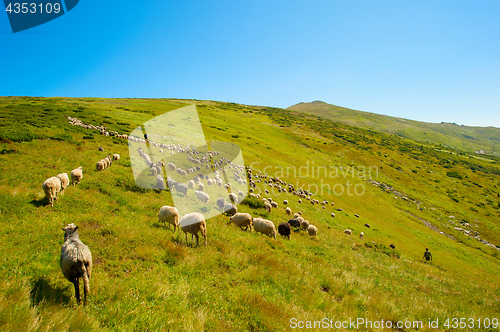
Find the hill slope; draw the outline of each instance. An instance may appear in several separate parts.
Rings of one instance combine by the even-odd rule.
[[[500,156],[500,128],[490,127],[477,127],[461,126],[451,123],[428,123],[394,117],[349,109],[329,104],[319,101],[315,101],[310,103],[299,103],[286,109],[311,114],[355,126],[372,129],[398,135],[418,142],[435,144],[439,144],[463,151],[470,152],[478,151],[482,149],[488,154]]]
[[[500,177],[499,158],[477,159],[448,148],[416,142],[386,133],[356,127],[282,109],[195,100],[0,97],[0,326],[2,331],[40,330],[125,331],[152,330],[195,331],[290,331],[291,320],[316,321],[325,318],[343,321],[360,317],[374,321],[423,321],[421,331],[428,331],[427,320],[461,317],[475,319],[498,318],[500,287]],[[275,225],[288,220],[282,200],[288,200],[290,208],[318,227],[318,236],[311,237],[301,230],[293,231],[290,241],[279,236],[276,240],[229,225],[227,217],[220,215],[207,220],[208,243],[197,248],[157,220],[159,207],[172,204],[172,192],[139,189],[134,183],[126,140],[101,135],[96,131],[68,124],[68,117],[76,117],[88,124],[104,126],[120,133],[128,133],[148,119],[189,104],[196,104],[206,139],[239,144],[246,162],[256,175],[262,172],[313,192],[312,199],[329,201],[324,207],[288,193],[280,192],[265,183],[269,177],[258,183],[254,192],[274,199],[280,205],[269,214],[248,197],[238,210],[273,221]],[[72,221],[79,226],[80,237],[93,253],[94,265],[87,308],[75,305],[73,286],[63,277],[58,264],[63,235],[61,228]],[[67,188],[52,208],[47,205],[41,186],[44,179],[82,166],[85,174],[80,184]],[[96,171],[96,161],[116,152],[123,157],[104,171]],[[435,259],[431,264],[421,261],[425,247],[429,247]],[[379,330],[360,326],[360,330]],[[342,233],[351,228],[353,235]]]

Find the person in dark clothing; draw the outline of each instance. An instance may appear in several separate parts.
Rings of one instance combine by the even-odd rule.
[[[426,251],[424,253],[423,259],[424,258],[428,261],[432,261],[432,255],[428,248],[426,248]]]

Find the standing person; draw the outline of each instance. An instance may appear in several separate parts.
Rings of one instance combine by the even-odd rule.
[[[428,261],[432,261],[432,255],[428,248],[426,248],[426,251],[424,253],[423,259],[424,258]]]

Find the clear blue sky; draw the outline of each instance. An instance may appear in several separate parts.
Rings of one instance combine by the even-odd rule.
[[[81,1],[72,11],[51,22],[24,32],[12,34],[5,11],[0,14],[0,95],[177,98],[206,99],[285,108],[297,103],[318,100],[349,108],[430,122],[455,122],[459,124],[500,127],[500,0],[447,1],[433,0],[355,1],[284,0],[182,1]]]

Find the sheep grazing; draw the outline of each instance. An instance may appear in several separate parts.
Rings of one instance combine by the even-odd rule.
[[[233,193],[229,193],[229,200],[234,203],[238,203],[238,199],[237,195]]]
[[[291,219],[288,221],[288,225],[289,224],[294,227],[297,228],[301,227],[300,226],[300,221],[297,219]]]
[[[166,185],[164,179],[162,175],[158,175],[156,179],[156,189],[162,190],[166,190]]]
[[[254,218],[253,221],[253,227],[255,231],[256,232],[264,234],[275,239],[276,239],[276,230],[275,226],[271,221],[259,218]]]
[[[346,229],[345,231],[344,229],[344,233],[348,235],[352,235],[352,231],[350,229]]]
[[[228,202],[224,207],[223,210],[224,210],[224,214],[229,215],[227,216],[232,216],[237,213],[238,210],[236,206]]]
[[[151,167],[150,170],[152,176],[155,177],[157,176],[158,172],[157,168],[155,167]]]
[[[99,171],[104,170],[106,165],[104,161],[102,160],[101,160],[97,162],[96,165],[96,170]]]
[[[300,226],[303,230],[307,230],[310,224],[309,225],[309,221],[305,220],[303,220],[300,222]]]
[[[204,191],[205,188],[203,184],[201,183],[199,183],[198,188],[199,191]]]
[[[354,217],[360,218],[361,217],[357,214],[354,214]]]
[[[99,147],[98,149],[101,153],[102,152],[104,151],[103,147]]]
[[[360,232],[360,235],[359,236],[361,240],[364,236],[364,232]]]
[[[113,157],[113,161],[117,161],[120,160],[120,155],[118,154],[114,154]]]
[[[282,236],[284,236],[290,239],[291,233],[291,227],[289,223],[280,223],[278,227],[278,233]]]
[[[225,199],[221,197],[219,197],[216,202],[217,207],[222,211],[224,209],[225,203]]]
[[[395,245],[391,244],[390,243],[390,247],[393,249],[395,249]]]
[[[244,194],[240,189],[237,194],[239,196],[244,197]]]
[[[264,202],[264,207],[267,212],[270,213],[271,213],[272,209],[272,208],[271,204],[267,201]]]
[[[158,215],[158,220],[164,224],[168,223],[170,230],[170,225],[174,225],[174,234],[176,230],[176,229],[179,225],[179,217],[178,210],[174,207],[165,205],[160,208]]]
[[[199,246],[199,238],[198,234],[200,231],[205,240],[205,244],[207,244],[207,229],[205,219],[201,213],[195,212],[193,213],[187,214],[183,216],[180,222],[180,226],[182,230],[186,236],[186,243],[188,242],[187,237],[187,233],[191,233],[193,238],[194,235],[196,238],[196,246]]]
[[[208,204],[209,200],[209,195],[206,193],[202,191],[196,191],[194,192],[197,198],[201,201],[206,204]]]
[[[370,225],[366,223],[367,224],[364,224],[365,227],[370,228]]]
[[[287,207],[285,210],[286,215],[291,215],[292,213],[292,209],[291,211],[290,207]]]
[[[193,180],[189,180],[187,186],[188,184],[188,188],[190,189],[194,189],[195,185],[195,182]]]
[[[278,203],[274,201],[272,201],[271,204],[272,208],[278,208]]]
[[[330,216],[334,218],[335,217],[335,213],[332,212],[331,214],[332,215]]]
[[[315,226],[311,225],[309,225],[309,227],[307,229],[308,234],[311,236],[316,236],[317,234],[317,228]]]
[[[284,205],[288,205],[288,201],[286,200],[284,200],[283,203]]]
[[[187,185],[183,183],[175,182],[174,184],[175,190],[179,193],[184,194],[184,196],[188,196],[187,195],[188,188]]]
[[[61,249],[60,266],[66,279],[73,283],[75,288],[75,296],[78,304],[82,303],[81,302],[79,284],[79,278],[83,278],[84,290],[84,304],[86,304],[87,299],[87,295],[89,292],[89,280],[91,276],[92,266],[92,256],[88,247],[79,239],[78,228],[79,227],[72,223],[62,229],[65,231],[64,242]]]
[[[298,203],[302,203],[302,200],[300,199],[299,198]]]
[[[229,219],[229,223],[233,223],[241,229],[245,228],[246,231],[249,227],[251,232],[253,223],[253,219],[251,215],[247,213],[236,213]]]
[[[62,194],[69,184],[69,178],[67,173],[62,173],[57,175],[57,178],[59,178],[61,182],[61,189],[60,193]]]
[[[48,200],[53,208],[54,200],[57,200],[57,195],[61,190],[61,180],[57,177],[52,177],[44,181],[42,186],[45,194]]]
[[[71,181],[73,185],[75,185],[79,183],[83,177],[83,171],[81,166],[71,171]]]

